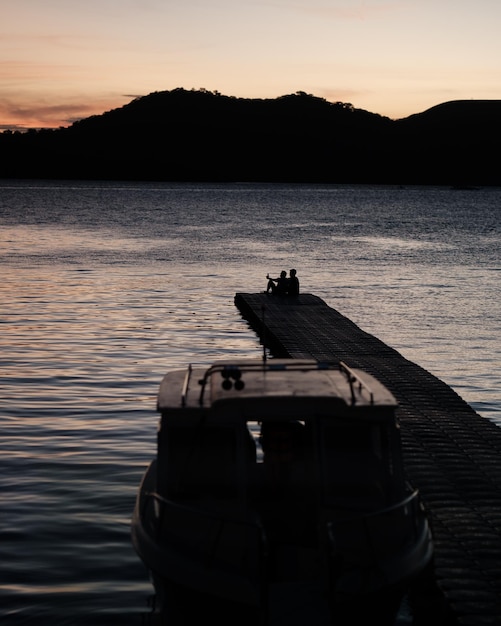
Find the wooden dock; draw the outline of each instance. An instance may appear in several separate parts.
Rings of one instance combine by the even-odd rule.
[[[313,294],[301,294],[297,299],[260,294],[236,293],[235,303],[241,313],[275,357],[308,358],[332,362],[342,360],[350,366],[362,368],[376,377],[390,389],[399,403],[398,416],[400,421],[407,478],[419,489],[430,518],[435,546],[434,572],[420,583],[428,587],[420,597],[429,600],[430,607],[421,606],[413,623],[429,626],[470,626],[501,625],[501,429],[487,419],[480,416],[446,384],[375,337],[369,334]]]

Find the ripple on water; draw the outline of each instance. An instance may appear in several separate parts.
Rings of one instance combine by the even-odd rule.
[[[499,321],[501,314],[499,294],[500,190],[462,194],[444,189],[356,187],[350,186],[196,185],[67,183],[0,183],[0,248],[2,305],[0,355],[2,453],[0,459],[2,562],[0,618],[8,624],[140,625],[153,589],[130,541],[130,518],[141,475],[154,452],[158,417],[155,411],[157,388],[165,371],[192,363],[206,365],[219,358],[261,356],[262,347],[233,304],[235,291],[262,291],[266,273],[297,267],[303,291],[315,293],[343,314],[455,388],[481,414],[500,424]]]

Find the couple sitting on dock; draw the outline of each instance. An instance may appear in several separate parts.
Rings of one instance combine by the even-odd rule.
[[[299,281],[297,277],[297,273],[295,269],[291,269],[289,273],[289,277],[288,279],[286,271],[282,271],[279,278],[271,278],[268,273],[266,277],[268,281],[266,293],[272,293],[273,295],[290,296],[299,296]]]

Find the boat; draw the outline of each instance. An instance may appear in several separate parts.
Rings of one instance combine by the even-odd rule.
[[[365,615],[391,625],[410,586],[432,562],[433,541],[426,513],[418,492],[405,479],[395,397],[374,376],[342,363],[328,363],[298,359],[258,359],[238,362],[219,361],[207,368],[192,367],[168,372],[161,382],[156,406],[160,416],[157,438],[157,454],[146,470],[138,492],[131,525],[133,546],[151,575],[155,593],[155,609],[170,624],[197,624],[194,613],[209,619],[212,611],[219,624],[343,624]]]

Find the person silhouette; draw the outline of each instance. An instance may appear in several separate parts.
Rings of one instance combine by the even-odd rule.
[[[279,278],[271,278],[268,273],[267,276],[268,282],[267,286],[266,293],[271,293],[275,295],[286,295],[288,288],[288,282],[287,275],[286,271],[281,271]]]
[[[297,273],[295,269],[291,269],[289,272],[290,278],[288,279],[288,283],[287,294],[290,296],[299,296],[299,281],[297,277]]]
[[[306,546],[316,534],[316,492],[312,470],[307,430],[303,423],[294,420],[281,422],[262,422],[259,440],[263,454],[263,461],[255,466],[256,470],[254,488],[256,507],[263,522],[266,534],[270,541],[271,557],[276,543],[300,543]]]

